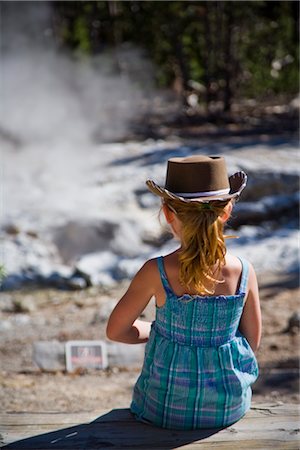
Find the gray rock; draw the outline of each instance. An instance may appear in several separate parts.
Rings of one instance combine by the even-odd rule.
[[[117,267],[117,277],[120,279],[131,279],[139,269],[140,269],[144,262],[145,262],[146,258],[135,258],[131,259],[124,259],[120,261]]]
[[[88,286],[102,285],[106,286],[110,286],[114,284],[114,279],[113,272],[117,263],[119,258],[115,255],[110,252],[106,251],[107,252],[101,252],[93,253],[85,255],[76,262],[75,268],[75,272],[82,276],[86,281]]]
[[[119,226],[116,233],[114,238],[110,245],[110,247],[114,253],[121,255],[125,257],[134,257],[140,254],[142,245],[141,240],[141,230],[137,222],[138,221],[122,221]]]
[[[115,302],[110,300],[111,301],[104,303],[105,304],[101,305],[99,315],[100,313],[100,317],[103,322],[106,322],[110,316],[111,313],[114,308],[116,303]]]
[[[13,223],[7,223],[3,228],[6,233],[14,236],[19,234],[20,232],[21,231],[19,226]]]
[[[149,208],[155,208],[159,209],[160,205],[160,203],[159,199],[147,190],[146,189],[144,190],[139,190],[135,191],[136,196],[139,206],[144,209]]]
[[[145,345],[143,344],[130,345],[121,343],[111,342],[107,342],[108,362],[109,366],[122,367],[139,367],[143,364],[144,354]]]
[[[22,326],[22,327],[30,324],[31,323],[31,319],[29,315],[25,314],[17,314],[12,318],[12,322],[15,326],[19,327]]]
[[[10,296],[6,294],[3,292],[1,292],[0,299],[0,311],[7,312],[13,312],[14,310],[14,305],[12,296]]]
[[[52,272],[50,276],[46,278],[42,278],[40,282],[46,286],[51,286],[55,287],[59,289],[65,289],[67,286],[67,278],[63,276],[59,273],[55,271],[53,272]]]
[[[61,289],[65,289],[78,290],[83,289],[87,287],[87,283],[83,276],[77,275],[71,267],[63,266],[53,266],[54,270],[47,276],[47,274],[45,275],[40,274],[38,277],[40,283],[46,286],[52,286]]]
[[[288,322],[286,329],[285,328],[284,332],[289,333],[294,333],[299,331],[300,327],[300,312],[297,311],[292,314],[289,319]]]
[[[2,288],[4,290],[10,290],[17,289],[28,283],[39,283],[44,284],[44,280],[49,277],[54,270],[56,265],[60,267],[58,258],[54,251],[55,247],[51,243],[30,237],[21,232],[15,239],[10,236],[3,241],[3,254],[4,256],[3,263],[6,273]]]
[[[232,217],[229,223],[234,228],[238,227],[244,224],[259,224],[266,221],[274,221],[274,217],[284,219],[290,222],[291,218],[296,218],[299,208],[299,192],[287,195],[273,195],[264,197],[259,201],[239,202],[235,205]]]
[[[30,296],[26,296],[24,297],[18,297],[17,299],[13,299],[12,311],[14,312],[23,313],[28,313],[33,312],[36,310],[36,306],[34,302],[33,298],[29,297]]]
[[[53,236],[53,240],[63,260],[67,263],[74,261],[82,255],[89,254],[93,252],[98,252],[104,249],[107,249],[109,243],[114,237],[115,229],[117,228],[117,224],[113,222],[105,221],[82,222],[76,221],[69,221],[64,225],[54,229]]]
[[[245,170],[248,176],[248,180],[247,187],[243,193],[242,196],[243,201],[256,201],[266,196],[282,195],[283,194],[288,195],[298,191],[299,187],[299,176],[296,172],[297,168],[294,173],[281,173],[272,169],[270,171],[264,170],[257,170],[252,171],[247,168]]]
[[[53,340],[54,341],[38,341],[33,344],[33,360],[36,365],[42,370],[47,371],[56,371],[65,370],[65,343],[61,342]]]
[[[18,274],[8,274],[3,281],[1,288],[4,291],[8,291],[16,289],[20,289],[24,283],[24,278],[22,275]]]
[[[0,332],[5,332],[12,329],[12,325],[10,321],[8,320],[0,320]]]
[[[86,288],[87,287],[87,283],[85,279],[83,277],[74,275],[70,278],[66,280],[66,284],[70,289],[75,290],[81,290]]]

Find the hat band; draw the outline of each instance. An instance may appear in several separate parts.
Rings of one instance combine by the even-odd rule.
[[[202,192],[190,193],[173,193],[176,195],[185,198],[195,198],[208,196],[223,195],[227,194],[230,192],[230,188],[226,188],[228,189],[224,189],[213,191]]]

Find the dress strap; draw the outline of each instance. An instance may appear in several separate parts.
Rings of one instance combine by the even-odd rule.
[[[166,273],[164,268],[163,257],[164,256],[159,256],[157,259],[158,270],[159,270],[161,281],[167,295],[173,295],[173,291],[168,281]]]
[[[248,280],[249,270],[249,265],[248,261],[242,258],[239,258],[240,262],[241,260],[242,267],[242,271],[241,278],[238,290],[238,294],[245,293],[246,293]]]

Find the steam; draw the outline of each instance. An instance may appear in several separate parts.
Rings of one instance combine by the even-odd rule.
[[[6,223],[18,222],[18,226],[44,229],[53,224],[64,223],[66,219],[84,215],[99,216],[101,205],[98,182],[100,175],[106,172],[103,168],[114,153],[117,158],[123,149],[108,144],[128,137],[132,120],[150,109],[156,95],[153,89],[153,72],[151,64],[138,49],[127,45],[94,57],[74,56],[58,48],[54,40],[51,25],[50,2],[1,2],[1,91],[0,143],[2,151],[1,162],[3,172],[2,181],[4,188],[1,215]]]
[[[132,119],[149,105],[149,101],[153,98],[153,72],[150,62],[144,58],[141,51],[128,45],[111,52],[94,57],[74,57],[57,49],[51,32],[49,4],[45,2],[2,2],[2,21],[4,25],[2,35],[2,51],[3,113],[1,119],[2,136],[11,142],[25,144],[37,142],[49,145],[60,143],[82,146],[87,143],[113,141],[123,138],[128,132],[129,125]]]

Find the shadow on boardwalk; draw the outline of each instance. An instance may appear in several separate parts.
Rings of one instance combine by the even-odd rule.
[[[9,449],[13,450],[21,449],[25,450],[36,449],[45,450],[52,449],[56,450],[61,449],[78,449],[87,450],[116,448],[139,449],[174,449],[190,443],[204,439],[220,431],[221,429],[187,431],[183,431],[159,429],[155,427],[140,423],[135,420],[128,409],[115,409],[89,423],[81,424],[58,430],[44,433],[8,444],[3,449]],[[41,425],[40,430],[45,429],[45,425]]]

